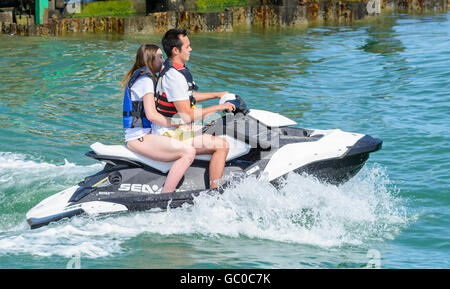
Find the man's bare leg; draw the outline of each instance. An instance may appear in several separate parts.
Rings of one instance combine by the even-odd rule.
[[[200,155],[203,154],[212,154],[209,167],[209,174],[210,188],[217,188],[222,177],[226,159],[229,149],[229,144],[225,139],[206,134],[194,137],[193,145],[196,150],[196,153]]]

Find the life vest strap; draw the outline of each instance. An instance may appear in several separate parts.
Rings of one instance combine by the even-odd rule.
[[[142,118],[146,117],[145,112],[126,111],[123,111],[123,116],[126,117],[131,117],[131,116],[135,117]]]
[[[158,99],[158,103],[164,106],[169,107],[175,107],[175,105],[173,103],[164,101],[160,99]]]
[[[178,112],[176,111],[172,111],[166,110],[159,108],[156,110],[163,112],[172,114],[176,114]]]

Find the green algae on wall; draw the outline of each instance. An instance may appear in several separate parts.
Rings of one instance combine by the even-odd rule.
[[[240,7],[247,6],[248,4],[247,0],[197,0],[196,2],[195,0],[196,11],[199,12],[220,12],[224,11],[225,8]]]
[[[130,16],[135,14],[135,10],[133,8],[132,2],[127,0],[113,1],[110,0],[108,1],[92,2],[82,6],[80,13],[72,14],[76,17],[123,17]]]

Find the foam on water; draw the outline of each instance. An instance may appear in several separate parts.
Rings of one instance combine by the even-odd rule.
[[[100,169],[103,166],[100,164],[96,164],[88,166],[80,166],[69,162],[65,159],[63,165],[54,164],[32,159],[30,156],[15,153],[5,152],[0,152],[0,192],[4,190],[8,187],[17,187],[17,185],[28,185],[38,180],[47,183],[50,181],[57,181],[63,178],[78,178],[84,174]]]
[[[208,238],[216,238],[221,236],[254,238],[324,247],[338,247],[346,245],[359,245],[369,242],[375,242],[393,238],[404,225],[410,221],[403,199],[398,196],[397,189],[390,182],[384,170],[378,166],[362,169],[358,176],[341,186],[335,186],[321,183],[311,177],[293,174],[289,176],[282,188],[277,189],[268,183],[251,178],[244,179],[226,190],[223,195],[214,196],[203,194],[195,199],[194,205],[186,205],[181,208],[155,211],[128,213],[98,217],[80,216],[34,230],[24,229],[24,223],[0,234],[0,255],[25,253],[42,256],[59,255],[67,258],[79,253],[88,258],[104,257],[121,253],[125,250],[121,244],[142,234],[177,235],[191,236],[198,234]]]
[[[103,166],[100,163],[92,165],[84,166],[77,165],[64,160],[64,164],[54,164],[45,162],[27,155],[7,152],[0,152],[0,209],[2,213],[0,216],[0,233],[5,230],[17,227],[18,220],[23,219],[24,214],[41,200],[56,192],[83,180],[85,176],[100,170]]]

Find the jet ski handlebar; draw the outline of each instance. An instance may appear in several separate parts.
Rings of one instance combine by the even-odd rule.
[[[232,112],[235,114],[239,113],[243,113],[245,116],[249,111],[246,104],[242,98],[238,95],[232,93],[228,93],[221,97],[219,103],[222,104],[226,102],[229,102],[235,105],[235,110]],[[229,112],[227,109],[225,112]]]
[[[229,102],[235,105],[235,109],[233,112],[234,116],[235,115],[239,113],[245,115],[249,113],[249,110],[244,100],[239,96],[231,93],[228,93],[221,97],[221,98],[219,103],[222,104],[226,102]],[[210,130],[210,128],[215,126],[218,123],[222,123],[221,121],[217,120],[213,120],[212,122],[206,125],[204,125],[202,129],[202,133],[205,133]],[[227,115],[223,115],[221,119],[226,119]],[[224,113],[229,113],[229,111],[225,109]]]

